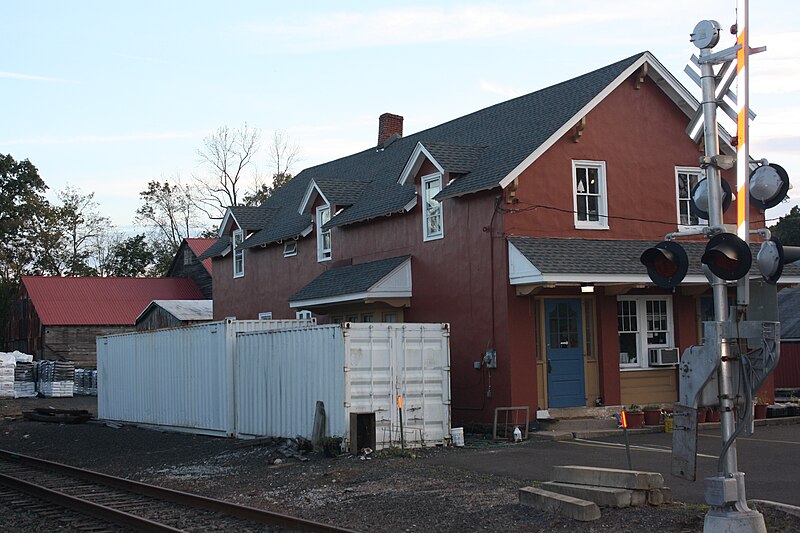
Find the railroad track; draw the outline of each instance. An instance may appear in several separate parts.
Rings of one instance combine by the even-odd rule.
[[[11,505],[21,506],[47,517],[68,521],[75,529],[94,532],[119,530],[157,532],[199,531],[206,532],[278,532],[301,531],[325,533],[354,533],[353,531],[277,513],[234,504],[214,499],[98,473],[7,451],[0,450],[0,500]],[[25,493],[28,497],[20,497],[19,492]]]

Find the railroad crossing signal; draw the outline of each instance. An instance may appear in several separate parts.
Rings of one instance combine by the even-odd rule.
[[[684,278],[688,270],[689,261],[686,253],[682,246],[675,242],[671,241],[663,241],[655,246],[644,251],[639,259],[647,268],[650,279],[658,286],[662,288],[671,289],[677,286]]]

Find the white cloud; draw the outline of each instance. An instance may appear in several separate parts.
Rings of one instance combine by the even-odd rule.
[[[585,9],[567,10],[550,14],[535,8],[512,9],[484,6],[461,6],[453,9],[437,8],[413,8],[382,10],[369,13],[357,12],[330,13],[298,22],[282,20],[267,24],[249,24],[241,28],[246,32],[257,35],[265,35],[286,46],[304,52],[323,50],[442,42],[469,39],[489,39],[526,32],[552,31],[561,28],[573,29],[585,25],[593,25],[631,17],[630,11],[605,6],[600,10],[594,12]]]
[[[514,98],[525,93],[515,88],[500,85],[483,79],[479,81],[480,89],[489,93],[498,95],[504,98]]]
[[[43,137],[0,141],[0,144],[7,145],[52,145],[120,142],[164,140],[192,138],[197,137],[202,137],[209,134],[210,130],[203,130],[199,131],[179,131],[157,132],[147,132],[127,134],[111,135],[84,135],[65,137]]]
[[[0,78],[20,80],[23,81],[34,81],[52,83],[79,83],[79,82],[71,80],[50,77],[17,73],[16,72],[0,71]]]

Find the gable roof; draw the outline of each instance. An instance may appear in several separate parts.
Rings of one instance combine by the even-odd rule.
[[[184,300],[204,299],[202,294],[191,279],[185,278],[110,278],[88,277],[53,277],[23,276],[22,282],[30,298],[43,325],[126,325],[133,326],[138,315],[153,300],[179,299]]]
[[[505,186],[578,120],[645,63],[652,66],[647,74],[689,118],[699,103],[649,52],[643,52],[564,82],[472,113],[417,133],[396,140],[387,146],[372,147],[364,151],[304,170],[268,198],[262,207],[275,210],[275,215],[244,243],[244,247],[263,245],[311,232],[311,215],[297,212],[312,181],[326,184],[325,195],[334,194],[338,182],[343,194],[357,201],[331,218],[325,228],[365,221],[377,217],[410,210],[416,203],[416,189],[412,183],[398,183],[416,148],[421,144],[446,171],[459,176],[444,187],[436,198],[443,199]],[[351,183],[368,183],[356,198],[346,192]]]
[[[154,300],[137,316],[136,321],[137,323],[152,309],[159,307],[169,313],[177,319],[181,321],[211,321],[213,318],[213,300]]]
[[[186,245],[190,248],[198,259],[204,253],[213,245],[218,241],[218,239],[212,238],[185,238]],[[212,262],[210,258],[206,258],[200,262],[209,274],[212,274]]]
[[[289,302],[313,302],[350,294],[353,298],[361,297],[399,267],[410,260],[410,255],[397,257],[330,269],[325,271],[288,299]],[[394,296],[409,296],[407,287],[402,287],[403,293]]]
[[[230,246],[230,238],[228,235],[224,235],[215,240],[216,241],[207,250],[198,256],[198,260],[202,261],[211,260],[211,258],[218,256],[225,255]]]

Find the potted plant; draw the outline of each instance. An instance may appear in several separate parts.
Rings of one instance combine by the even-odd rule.
[[[625,410],[627,422],[628,429],[635,429],[642,428],[644,424],[644,413],[639,405],[635,404],[631,404],[629,408]]]
[[[706,420],[709,422],[720,422],[720,413],[718,407],[714,406],[708,408]]]
[[[757,396],[755,400],[754,409],[754,419],[767,419],[767,404],[766,399],[761,396]]]
[[[662,411],[660,405],[651,404],[649,405],[645,405],[643,409],[644,417],[644,425],[660,425],[661,421]]]
[[[323,451],[325,457],[334,457],[338,456],[341,452],[341,444],[343,440],[341,436],[328,436],[320,439],[319,444]]]
[[[708,409],[705,407],[698,407],[697,412],[697,420],[698,424],[706,422],[707,418]]]

